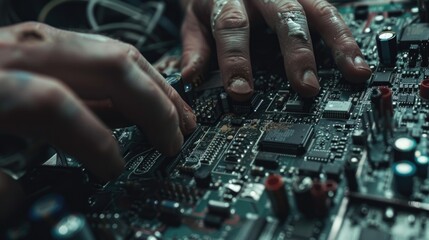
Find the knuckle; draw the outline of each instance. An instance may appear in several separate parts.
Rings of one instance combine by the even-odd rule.
[[[46,39],[48,34],[47,33],[50,29],[54,29],[53,28],[45,24],[37,22],[28,22],[21,24],[17,25],[16,38],[18,42],[40,41],[42,41]]]
[[[355,47],[356,45],[355,41],[349,29],[347,28],[338,28],[334,36],[334,41],[340,44],[340,46],[344,47],[348,47],[352,46]]]
[[[175,104],[170,104],[170,105],[167,110],[165,114],[165,115],[164,119],[165,123],[170,124],[174,124],[176,128],[177,125],[178,127],[178,114],[175,106],[173,105]]]
[[[167,88],[167,97],[174,103],[180,102],[181,100],[181,98],[177,91],[173,88],[169,86]]]
[[[278,6],[278,10],[280,13],[285,12],[296,12],[294,11],[301,12],[304,16],[305,12],[302,6],[298,2],[282,1]]]
[[[300,45],[295,47],[291,52],[292,56],[294,56],[296,58],[302,57],[303,58],[307,58],[309,56],[313,56],[313,51],[308,47],[310,46],[305,46],[304,44],[300,44]]]
[[[54,81],[45,84],[43,90],[35,92],[32,99],[34,102],[37,111],[48,113],[56,113],[59,109],[61,104],[67,96],[67,92],[65,87],[61,83]]]
[[[338,14],[338,12],[336,8],[325,0],[318,0],[314,2],[314,7],[317,11],[320,16],[329,18],[333,16],[337,16]]]
[[[225,9],[221,14],[216,21],[215,28],[215,30],[219,31],[233,29],[248,29],[249,27],[249,21],[247,16],[243,11],[243,10],[230,7],[225,7]]]
[[[301,62],[301,66],[303,66],[314,61],[314,56],[313,51],[309,48],[305,46],[300,46],[293,49],[292,49],[290,53],[290,57],[286,57],[285,61],[288,65],[293,64],[297,64],[295,65],[299,66]]]
[[[103,132],[105,133],[104,136],[101,136],[94,146],[94,151],[100,155],[100,156],[104,156],[112,153],[112,151],[115,151],[117,147],[116,143],[114,139],[108,132],[108,131]]]
[[[224,63],[222,65],[227,68],[238,70],[239,69],[243,69],[247,67],[249,62],[248,58],[245,57],[241,54],[243,53],[237,53],[231,52],[231,55],[226,55],[224,59],[223,60]],[[237,69],[234,68],[239,68]]]
[[[120,80],[125,76],[127,75],[129,70],[130,70],[130,63],[132,63],[132,61],[127,51],[122,49],[123,50],[116,49],[111,52],[102,60],[102,64],[99,65],[103,67],[103,73],[108,75],[106,78],[106,82],[107,80],[116,78]]]
[[[21,23],[15,26],[18,28],[22,30],[42,30],[42,31],[46,29],[51,28],[49,25],[42,23],[34,21],[30,21],[22,23]]]
[[[127,43],[128,44],[125,44],[127,50],[126,51],[126,55],[130,57],[132,61],[136,62],[140,59],[141,55],[138,49],[132,45]]]

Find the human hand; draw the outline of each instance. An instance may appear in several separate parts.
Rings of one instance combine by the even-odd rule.
[[[253,92],[253,87],[249,43],[250,28],[257,27],[261,22],[265,21],[271,29],[277,33],[283,57],[287,77],[293,89],[297,91],[302,97],[312,97],[317,95],[320,89],[310,33],[309,29],[319,33],[331,51],[336,63],[346,80],[353,83],[363,82],[370,77],[371,71],[364,58],[349,29],[335,7],[325,0],[188,0],[186,14],[182,29],[183,50],[182,63],[182,74],[185,79],[192,81],[202,74],[207,65],[212,54],[211,45],[212,37],[215,42],[221,76],[226,90],[234,100],[244,101],[250,98]]]
[[[174,89],[165,82],[163,78],[144,58],[134,47],[103,36],[77,33],[59,30],[39,23],[25,23],[0,29],[0,131],[5,133],[34,138],[43,139],[80,160],[93,174],[102,180],[108,180],[116,176],[122,171],[124,164],[112,134],[95,113],[108,123],[121,123],[125,120],[136,124],[144,131],[153,145],[165,155],[174,155],[179,151],[183,142],[183,136],[193,131],[196,126],[196,121],[191,109],[180,97]]]

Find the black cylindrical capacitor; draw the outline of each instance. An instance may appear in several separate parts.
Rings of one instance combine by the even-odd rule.
[[[413,138],[409,137],[400,137],[395,139],[393,143],[394,161],[397,162],[405,160],[408,161],[413,161],[415,157],[415,153],[417,145],[416,141]]]
[[[358,187],[358,182],[357,177],[356,175],[359,163],[359,159],[355,157],[352,157],[346,162],[344,172],[345,170],[345,175],[347,182],[349,191],[355,192],[359,190]]]
[[[211,173],[210,169],[209,169],[205,167],[200,167],[194,174],[194,179],[196,183],[197,187],[203,188],[207,188],[209,187],[212,180]]]
[[[419,45],[415,44],[411,44],[409,48],[408,56],[409,58],[409,67],[415,67],[416,65],[417,60],[419,55]]]
[[[394,66],[396,62],[397,56],[397,36],[395,32],[391,31],[383,31],[377,35],[376,40],[378,52],[379,60],[382,65],[387,66]]]
[[[294,195],[295,203],[298,209],[302,214],[307,215],[311,215],[312,211],[311,191],[310,193],[310,191],[313,184],[312,178],[308,177],[301,177],[303,178],[299,178],[294,182],[292,186]]]
[[[227,93],[223,92],[219,94],[219,96],[221,103],[222,108],[224,113],[230,113],[230,107]]]
[[[417,173],[419,177],[425,179],[428,177],[429,165],[429,139],[428,139],[426,134],[425,133],[422,137],[421,135],[420,141],[416,148],[414,162],[415,164],[417,169]]]
[[[72,214],[67,216],[63,218],[56,224],[52,230],[52,235],[53,239],[58,240],[91,240],[95,239],[85,218],[81,215],[76,215]]]
[[[172,74],[166,77],[166,81],[177,91],[182,98],[183,98],[185,94],[185,90],[181,74],[177,73],[173,74]]]
[[[281,176],[279,175],[273,174],[268,177],[265,182],[265,189],[269,197],[271,204],[272,208],[272,212],[280,219],[285,219],[287,216],[289,212],[289,205],[286,191],[284,183]]]
[[[429,157],[425,155],[419,155],[421,156],[416,156],[415,160],[415,164],[417,169],[417,172],[418,176],[424,179],[427,178],[428,174],[429,162]]]
[[[191,106],[193,105],[192,92],[192,85],[188,84],[185,85],[183,81],[182,75],[179,73],[175,73],[166,77],[166,79],[167,83],[171,85],[177,92],[180,96],[187,104]]]
[[[416,168],[414,164],[412,162],[408,161],[403,161],[395,163],[392,167],[393,173],[393,181],[396,191],[401,194],[407,196],[412,194],[413,193],[414,183],[414,177],[416,172]]]

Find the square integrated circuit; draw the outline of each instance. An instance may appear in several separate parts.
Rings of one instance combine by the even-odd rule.
[[[429,24],[427,23],[415,23],[405,27],[405,28],[403,32],[399,41],[400,45],[402,48],[406,48],[410,46],[412,44],[419,44],[423,42],[425,42],[429,40]]]
[[[330,118],[340,118],[347,119],[350,115],[352,104],[350,101],[329,101],[326,105],[323,112],[323,117]]]
[[[259,145],[262,151],[290,154],[299,155],[305,153],[312,139],[314,131],[314,127],[309,124],[292,124],[288,125],[282,125],[278,127],[267,130],[259,142]]]

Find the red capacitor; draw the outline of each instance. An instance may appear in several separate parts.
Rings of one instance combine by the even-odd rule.
[[[424,79],[420,84],[420,91],[419,93],[421,98],[429,100],[429,79]]]
[[[331,198],[334,196],[330,194],[335,194],[337,190],[337,186],[338,186],[336,182],[331,180],[325,181],[327,182],[322,183],[318,181],[315,181],[310,191],[311,192],[312,202],[313,212],[314,216],[318,217],[322,217],[326,216],[330,208],[332,203]]]
[[[382,86],[378,88],[381,92],[381,112],[383,115],[387,113],[389,113],[392,115],[393,115],[393,111],[392,96],[392,92],[390,88],[386,86]]]
[[[265,182],[265,188],[271,202],[273,212],[278,218],[282,218],[283,219],[287,217],[289,210],[289,205],[286,190],[281,176],[279,175],[273,174],[268,177]]]
[[[313,214],[317,217],[325,217],[328,212],[331,205],[331,200],[328,195],[328,191],[326,191],[326,189],[325,185],[319,182],[314,182],[314,183],[310,191],[311,191],[313,210]]]

